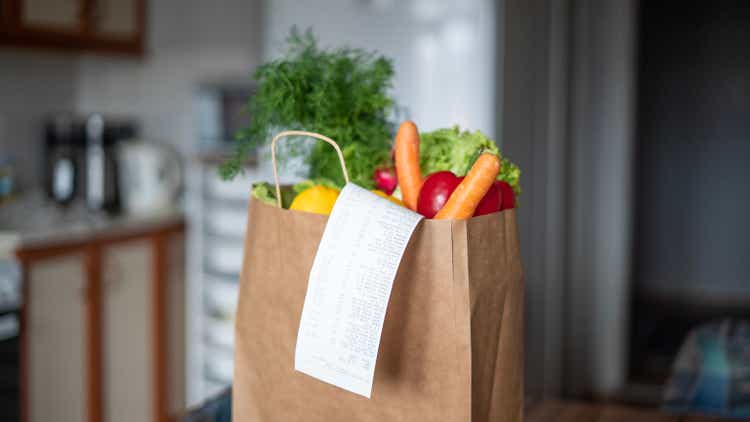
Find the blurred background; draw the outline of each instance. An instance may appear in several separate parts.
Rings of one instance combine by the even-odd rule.
[[[310,3],[285,0],[0,0],[0,421],[167,421],[204,402],[232,383],[232,328],[250,184],[273,176],[263,154],[252,154],[241,177],[221,182],[216,169],[232,149],[234,133],[253,118],[243,107],[257,90],[251,75],[260,64],[281,56],[290,27],[311,28],[322,46],[351,46],[377,51],[393,59],[396,112],[428,130],[455,125],[486,132],[522,170],[519,219],[527,286],[526,384],[528,405],[557,397],[725,413],[750,415],[750,324],[750,223],[750,199],[746,185],[750,177],[750,3],[744,1],[494,0],[322,0]],[[711,375],[714,396],[699,394],[707,374]]]

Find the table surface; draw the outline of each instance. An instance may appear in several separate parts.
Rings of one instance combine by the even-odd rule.
[[[526,422],[622,422],[627,421],[650,422],[708,422],[731,421],[726,419],[695,415],[676,415],[662,412],[658,410],[611,404],[595,404],[552,400],[531,407],[526,416]]]

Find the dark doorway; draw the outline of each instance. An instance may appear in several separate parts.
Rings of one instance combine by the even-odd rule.
[[[630,381],[660,385],[666,380],[673,360],[688,331],[701,323],[724,318],[750,317],[750,1],[641,1],[640,16],[637,95],[636,212],[634,244],[634,283],[631,312]]]

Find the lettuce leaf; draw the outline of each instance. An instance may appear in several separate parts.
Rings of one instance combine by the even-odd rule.
[[[270,184],[265,182],[260,182],[262,183],[257,183],[252,186],[252,196],[265,204],[273,206],[277,206],[277,200],[276,195],[274,189]]]
[[[251,192],[252,196],[264,203],[276,207],[277,205],[277,201],[275,188],[272,184],[265,182],[261,182],[259,183],[253,184]],[[282,203],[282,207],[288,209],[292,201],[296,194],[290,186],[281,186]]]
[[[501,155],[495,142],[479,131],[461,131],[457,125],[450,128],[438,129],[433,131],[420,134],[420,166],[423,175],[428,175],[438,171],[450,171],[459,176],[465,175],[479,151],[488,151],[501,156],[501,168],[497,180],[502,180],[511,185],[517,197],[521,193],[520,182],[520,168]]]

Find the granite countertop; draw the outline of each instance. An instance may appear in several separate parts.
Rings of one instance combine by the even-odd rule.
[[[16,250],[23,248],[38,248],[69,243],[86,241],[97,237],[126,235],[130,233],[152,230],[184,222],[184,214],[176,208],[145,215],[129,215],[111,216],[90,213],[82,204],[75,204],[64,208],[51,203],[39,195],[32,195],[0,205],[0,258],[11,258]]]

